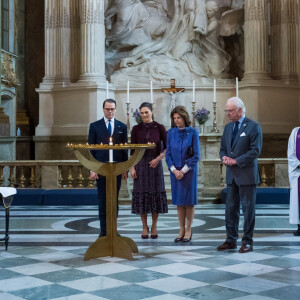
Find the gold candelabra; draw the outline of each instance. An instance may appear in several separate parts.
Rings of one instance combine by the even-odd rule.
[[[195,106],[196,102],[194,101],[192,101],[192,126],[195,127]]]
[[[130,114],[129,116],[130,103],[128,102],[126,103],[127,107],[127,131],[129,135],[130,133]]]
[[[215,101],[213,101],[213,112],[214,114],[213,127],[211,131],[213,133],[219,133],[219,130],[217,128],[216,111],[217,107],[217,102]]]
[[[128,171],[133,166],[139,162],[143,156],[146,149],[154,148],[155,144],[151,143],[145,144],[117,144],[113,145],[111,141],[111,144],[102,144],[98,145],[92,144],[73,144],[67,143],[66,148],[74,150],[75,155],[82,165],[88,169],[96,173],[106,177],[106,211],[107,229],[106,236],[100,237],[88,248],[85,254],[84,260],[101,257],[110,256],[133,260],[132,253],[138,253],[138,249],[136,243],[131,239],[117,234],[117,200],[116,180],[117,176]],[[89,150],[107,150],[112,151],[115,150],[136,149],[133,154],[127,161],[115,163],[112,159],[108,162],[99,162],[92,156]],[[82,152],[86,153],[84,156]]]

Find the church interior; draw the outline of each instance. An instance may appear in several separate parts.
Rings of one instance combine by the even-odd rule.
[[[171,300],[198,299],[239,299],[243,300],[298,299],[300,291],[300,238],[292,234],[298,226],[289,223],[290,191],[287,151],[289,136],[300,120],[300,0],[0,0],[1,7],[0,188],[0,234],[4,236],[0,243],[0,300],[27,299],[86,300],[123,299]],[[184,106],[190,115],[191,125],[199,131],[200,153],[197,181],[197,200],[192,228],[192,239],[187,243],[174,243],[179,228],[176,206],[172,204],[172,194],[170,172],[164,159],[162,165],[169,212],[158,217],[158,238],[141,239],[142,222],[139,215],[131,213],[133,181],[129,171],[128,179],[122,182],[118,198],[118,218],[114,218],[117,208],[112,203],[109,209],[113,235],[132,246],[129,256],[122,254],[98,255],[92,248],[99,235],[97,184],[90,176],[91,163],[79,153],[87,153],[90,124],[104,117],[103,103],[104,99],[114,99],[116,103],[115,118],[127,126],[128,144],[121,147],[130,147],[132,128],[140,122],[139,107],[144,102],[152,103],[154,120],[164,126],[167,131],[171,129],[170,112],[176,105]],[[224,127],[229,121],[224,111],[227,99],[233,97],[242,99],[246,108],[246,116],[261,124],[263,143],[258,165],[261,181],[257,188],[253,252],[240,254],[238,250],[216,251],[216,247],[226,239],[225,215],[226,205],[226,168],[218,156]],[[241,238],[244,219],[241,209],[239,228]],[[6,198],[8,188],[15,189],[17,193]],[[145,152],[136,148],[136,157],[131,156],[132,161]],[[109,197],[115,197],[115,189],[108,190]]]

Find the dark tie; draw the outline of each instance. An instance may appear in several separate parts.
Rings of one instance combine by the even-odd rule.
[[[236,121],[234,127],[232,134],[231,145],[232,145],[235,139],[239,129],[239,121]]]
[[[112,135],[112,131],[111,120],[107,120],[109,121],[108,127],[108,131],[110,136]]]

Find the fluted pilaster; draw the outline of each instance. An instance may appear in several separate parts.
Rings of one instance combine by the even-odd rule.
[[[81,26],[80,24],[81,38],[81,70],[80,81],[105,81],[105,38],[104,15],[104,1],[100,0],[80,0],[80,18]]]
[[[297,73],[299,72],[299,68],[297,71],[297,65],[299,62],[299,53],[297,50],[297,48],[299,52],[299,45],[300,41],[299,32],[299,0],[281,0],[282,2],[281,12],[282,16],[281,21],[281,42],[280,46],[281,50],[281,77],[282,81],[297,80]],[[298,35],[297,32],[297,26],[298,28]],[[298,26],[296,25],[298,21]]]
[[[286,82],[290,81],[298,80],[300,72],[300,59],[299,55],[300,47],[300,0],[271,0],[271,27],[272,71],[272,77],[282,80]]]
[[[269,51],[268,46],[269,35],[268,32],[268,11],[267,0],[245,0],[245,70],[244,79],[252,79],[256,80],[268,78],[269,69],[268,52]]]
[[[45,0],[45,74],[44,83],[61,83],[70,82],[70,80],[77,78],[79,73],[78,66],[78,62],[79,54],[78,50],[79,46],[79,30],[80,26],[79,19],[79,0]]]
[[[282,16],[281,13],[282,1],[280,0],[271,0],[270,3],[270,31],[271,53],[271,74],[273,78],[278,79],[280,78],[281,74],[281,38],[282,40],[281,31],[281,20]]]

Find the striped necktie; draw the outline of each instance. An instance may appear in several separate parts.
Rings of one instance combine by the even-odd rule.
[[[239,121],[236,121],[234,127],[232,134],[231,145],[232,145],[235,139],[239,129]]]

